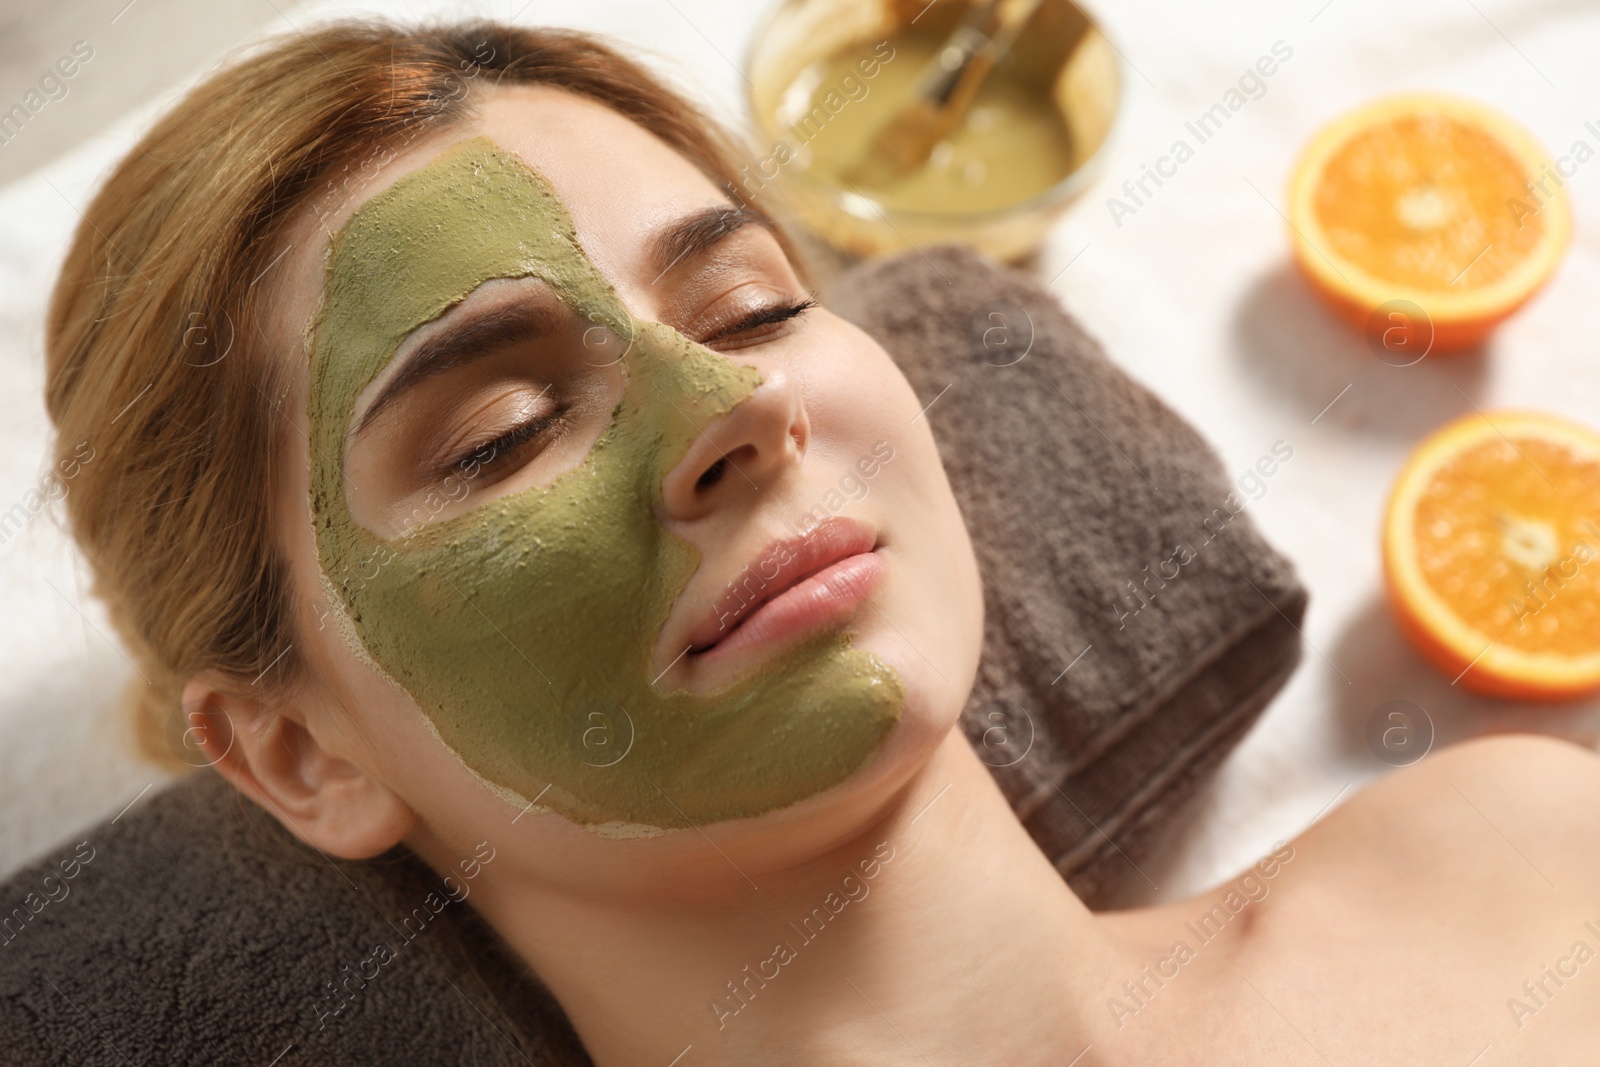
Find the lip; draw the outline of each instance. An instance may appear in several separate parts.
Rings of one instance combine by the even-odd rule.
[[[725,583],[715,603],[690,636],[685,660],[706,665],[732,658],[745,650],[784,644],[849,618],[878,585],[885,571],[885,562],[878,551],[876,530],[858,521],[833,516],[800,537],[774,540]]]

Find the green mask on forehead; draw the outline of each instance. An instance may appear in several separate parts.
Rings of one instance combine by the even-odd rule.
[[[311,509],[324,583],[344,608],[351,644],[416,701],[447,748],[508,801],[538,806],[607,832],[638,832],[757,815],[816,795],[862,768],[900,716],[904,693],[892,668],[835,631],[807,639],[716,694],[660,693],[651,685],[651,654],[668,613],[700,561],[695,547],[662,527],[661,482],[708,423],[751,396],[761,377],[660,324],[635,320],[580,248],[564,206],[538,174],[482,136],[461,143],[363,205],[330,243],[324,298],[313,330],[311,360]],[[580,464],[546,486],[529,488],[387,539],[353,523],[343,489],[343,453],[355,401],[413,330],[439,317],[487,280],[542,278],[578,316],[626,338],[623,394],[607,428]]]

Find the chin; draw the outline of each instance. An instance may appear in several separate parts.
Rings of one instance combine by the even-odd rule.
[[[844,786],[855,786],[860,795],[858,802],[868,811],[874,811],[886,803],[926,766],[939,746],[955,727],[954,716],[931,714],[908,693],[905,713],[868,762],[845,782]]]
[[[727,821],[719,825],[718,841],[739,851],[741,867],[748,863],[752,872],[781,869],[827,853],[866,833],[881,818],[899,793],[925,767],[958,720],[960,707],[950,708],[955,677],[946,686],[911,649],[903,650],[916,659],[921,671],[892,654],[903,646],[897,639],[887,650],[865,640],[852,642],[884,658],[900,676],[907,695],[900,719],[865,763],[844,780],[814,796],[752,818]]]
[[[957,722],[973,687],[977,666],[977,653],[944,647],[952,642],[938,634],[922,634],[894,628],[875,612],[865,620],[869,625],[850,635],[851,645],[884,661],[899,678],[905,694],[901,719],[879,750],[895,745],[929,754]],[[911,613],[899,610],[895,614],[903,619]]]

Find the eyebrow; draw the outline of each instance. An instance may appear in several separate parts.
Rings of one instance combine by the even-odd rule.
[[[364,432],[382,410],[391,405],[403,394],[428,378],[501,352],[515,343],[535,338],[546,332],[551,324],[550,309],[536,303],[521,300],[471,315],[462,321],[443,328],[423,341],[405,358],[402,366],[363,414],[354,432],[356,436]]]
[[[777,228],[771,219],[746,207],[726,204],[711,207],[685,216],[666,225],[649,240],[648,257],[658,271],[651,284],[657,282],[683,260],[702,254],[721,241],[749,225],[754,224],[775,232]]]

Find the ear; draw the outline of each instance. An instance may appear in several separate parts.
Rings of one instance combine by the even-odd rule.
[[[358,765],[329,748],[340,739],[318,736],[325,731],[308,727],[307,718],[293,702],[268,703],[254,697],[239,695],[239,687],[214,672],[203,672],[188,680],[182,693],[186,731],[185,738],[205,754],[205,760],[242,793],[276,817],[297,838],[328,855],[348,859],[375,857],[401,841],[415,825],[416,814],[403,800]]]

